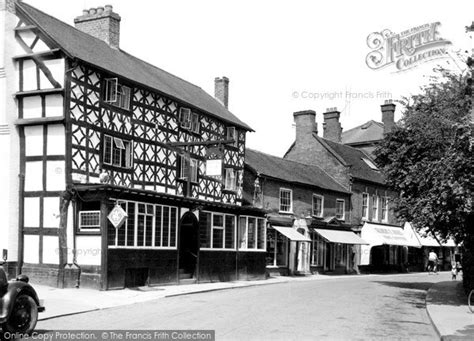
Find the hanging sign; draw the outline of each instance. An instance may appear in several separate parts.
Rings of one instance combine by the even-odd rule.
[[[108,216],[108,219],[116,229],[120,228],[121,226],[125,221],[125,220],[128,216],[127,214],[120,205],[116,204]]]
[[[213,147],[207,148],[206,153],[206,176],[219,177],[223,176],[222,175],[222,171],[223,155],[222,148],[219,146],[215,147]]]

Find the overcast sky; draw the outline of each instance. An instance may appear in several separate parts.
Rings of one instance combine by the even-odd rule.
[[[83,9],[111,4],[116,12],[121,15],[121,48],[130,53],[203,88],[213,95],[215,76],[227,76],[230,80],[229,109],[257,132],[248,134],[247,147],[279,156],[283,155],[294,140],[293,112],[308,109],[316,110],[320,134],[322,134],[322,113],[329,107],[336,107],[342,111],[341,118],[342,126],[346,130],[370,120],[381,121],[380,106],[386,99],[396,99],[418,92],[419,87],[427,82],[433,68],[440,64],[456,69],[466,67],[462,62],[448,58],[422,63],[419,67],[398,73],[393,65],[380,70],[371,70],[366,63],[366,56],[371,50],[366,43],[369,34],[387,29],[397,34],[428,23],[440,22],[437,35],[452,42],[451,51],[465,51],[471,46],[464,27],[474,22],[474,1],[322,1],[263,1],[181,0],[177,1],[141,0],[24,0],[30,4],[72,25],[74,17],[81,15]],[[400,115],[401,105],[397,105],[397,119]]]

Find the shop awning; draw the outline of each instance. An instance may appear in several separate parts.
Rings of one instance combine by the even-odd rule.
[[[311,242],[311,239],[305,236],[294,229],[290,227],[277,226],[273,225],[272,225],[274,229],[292,241],[296,241]]]
[[[313,228],[312,230],[317,233],[329,242],[343,244],[356,244],[363,245],[368,243],[351,231],[336,230],[324,229]]]
[[[399,227],[379,224],[370,223],[366,222],[363,227],[361,232],[361,236],[364,240],[368,241],[371,246],[383,245],[407,246],[412,247],[422,247],[416,236],[412,235],[404,230],[405,229]]]
[[[426,228],[422,228],[419,232],[414,232],[416,235],[419,241],[422,246],[431,247],[441,247],[439,246],[448,247],[456,247],[456,244],[453,239],[450,238],[445,241],[441,241],[441,244],[437,241],[441,239],[434,238],[430,233],[429,234]],[[404,226],[404,229],[410,228],[413,230],[411,223],[407,222],[406,222]]]

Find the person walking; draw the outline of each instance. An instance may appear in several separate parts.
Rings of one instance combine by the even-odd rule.
[[[430,275],[432,271],[436,274],[437,274],[437,270],[438,258],[437,254],[432,250],[431,249],[428,258],[428,270]]]

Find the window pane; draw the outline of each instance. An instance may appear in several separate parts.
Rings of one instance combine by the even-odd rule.
[[[239,248],[243,249],[247,248],[247,232],[246,217],[240,217],[239,222]]]
[[[291,210],[291,191],[289,190],[281,189],[280,192],[280,211],[286,212],[290,212]]]
[[[103,159],[103,163],[106,164],[111,164],[112,162],[112,137],[105,135],[104,138],[104,142]]]
[[[127,246],[135,246],[134,243],[135,223],[135,203],[128,203],[128,209],[127,228]]]
[[[288,245],[287,240],[281,233],[276,233],[277,243],[277,265],[280,266],[286,266],[287,264],[287,259],[288,255],[287,246]]]
[[[257,241],[257,248],[261,250],[265,249],[265,223],[264,219],[257,219],[258,227],[257,232],[258,230]]]
[[[248,248],[251,249],[257,248],[256,247],[256,240],[255,242],[256,236],[256,219],[254,218],[249,217],[248,220]]]
[[[213,227],[224,227],[224,215],[217,214],[213,214]]]
[[[211,247],[210,243],[211,237],[210,231],[211,233],[211,228],[212,222],[211,213],[207,212],[201,212],[200,215],[200,243],[202,248],[209,248]]]
[[[164,247],[168,247],[169,245],[169,236],[170,216],[170,208],[168,207],[163,207],[163,233],[162,246]]]
[[[226,215],[225,218],[225,248],[235,248],[235,240],[234,242],[235,236],[235,217]]]
[[[155,230],[155,246],[161,246],[162,223],[162,206],[157,206],[156,209],[156,214],[155,221],[156,219]]]
[[[212,247],[215,248],[223,248],[223,234],[224,230],[220,229],[213,229],[213,243]]]
[[[153,222],[153,215],[148,215],[146,216],[145,233],[145,246],[149,247],[152,246],[152,240]]]
[[[128,218],[124,223],[119,229],[115,229],[117,233],[117,246],[125,246],[125,235],[127,227],[127,224]],[[127,208],[127,203],[125,202],[120,202],[119,204],[125,212],[129,215]]]
[[[144,215],[139,214],[137,218],[137,246],[144,246],[144,237],[145,223],[145,219],[146,219]]]
[[[173,207],[172,209],[171,207],[171,214],[170,218],[171,218],[170,222],[171,226],[170,241],[170,246],[174,247],[175,245],[176,247],[176,234],[177,216],[177,209]]]
[[[267,231],[267,242],[266,265],[268,266],[272,266],[276,265],[275,260],[276,237],[276,235],[277,231],[272,228],[268,228]]]

